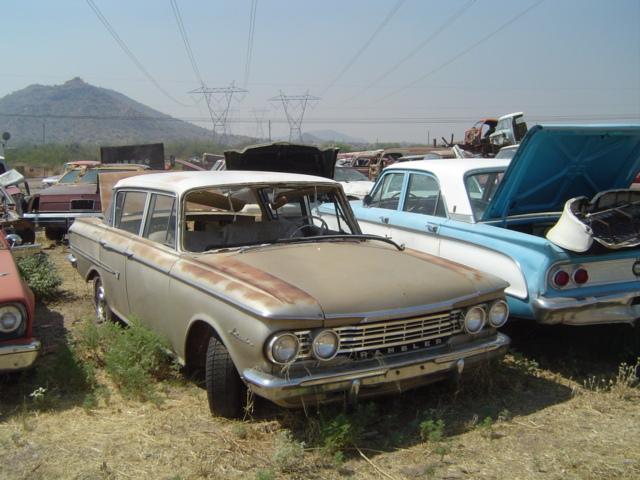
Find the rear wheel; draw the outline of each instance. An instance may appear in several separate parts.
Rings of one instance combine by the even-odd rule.
[[[239,375],[226,347],[213,335],[209,341],[206,358],[205,372],[206,388],[210,411],[214,415],[230,418],[236,418],[240,416],[246,403],[246,388]]]
[[[108,304],[105,292],[103,285],[99,276],[94,279],[94,301],[96,321],[99,324],[111,320],[113,316],[110,308]]]

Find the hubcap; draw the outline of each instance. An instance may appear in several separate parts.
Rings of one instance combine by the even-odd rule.
[[[95,302],[96,316],[99,323],[106,322],[106,302],[104,289],[101,283],[96,287]]]

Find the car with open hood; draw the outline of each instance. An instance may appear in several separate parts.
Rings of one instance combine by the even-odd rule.
[[[496,330],[508,319],[508,309],[504,297],[505,282],[490,275],[419,252],[408,253],[389,239],[361,234],[340,184],[328,178],[275,172],[236,171],[149,173],[118,181],[104,218],[80,218],[69,230],[70,260],[82,277],[93,284],[97,320],[103,321],[115,315],[126,321],[136,318],[167,339],[179,363],[204,372],[211,413],[232,417],[240,414],[247,398],[247,389],[280,405],[295,406],[401,392],[443,378],[456,377],[471,368],[504,354],[510,340]],[[331,215],[322,214],[321,207],[330,210]],[[350,288],[355,280],[360,288]]]
[[[45,226],[45,236],[51,240],[61,240],[67,232],[69,226],[76,218],[100,216],[102,212],[98,179],[99,175],[103,173],[125,171],[137,171],[148,170],[148,166],[136,164],[98,164],[92,163],[73,166],[53,185],[31,196],[23,216],[37,226]]]
[[[512,316],[537,320],[541,323],[578,325],[612,323],[638,324],[640,316],[640,192],[629,188],[640,169],[640,126],[592,126],[535,126],[527,134],[511,160],[474,158],[451,161],[420,161],[394,165],[386,169],[369,196],[362,202],[352,202],[352,208],[364,232],[388,236],[398,243],[499,276],[510,283],[506,291]]]

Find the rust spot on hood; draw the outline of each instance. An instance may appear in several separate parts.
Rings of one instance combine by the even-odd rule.
[[[201,258],[179,263],[178,268],[198,280],[203,280],[209,283],[215,284],[220,291],[235,297],[240,297],[250,302],[257,302],[269,308],[283,304],[317,304],[316,299],[302,290],[266,272],[234,259],[217,257],[215,258]]]

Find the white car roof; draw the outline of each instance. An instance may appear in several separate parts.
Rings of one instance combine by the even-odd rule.
[[[181,172],[171,172],[147,174],[125,178],[119,181],[114,188],[137,188],[167,191],[180,195],[189,190],[214,186],[234,185],[241,184],[284,183],[339,184],[333,180],[327,178],[307,175],[273,172],[239,171],[185,171]]]
[[[512,159],[478,158],[462,159],[422,160],[394,164],[384,169],[384,171],[403,170],[408,170],[429,172],[436,176],[450,216],[472,216],[472,211],[464,182],[465,174],[474,170],[491,169],[506,169]]]

